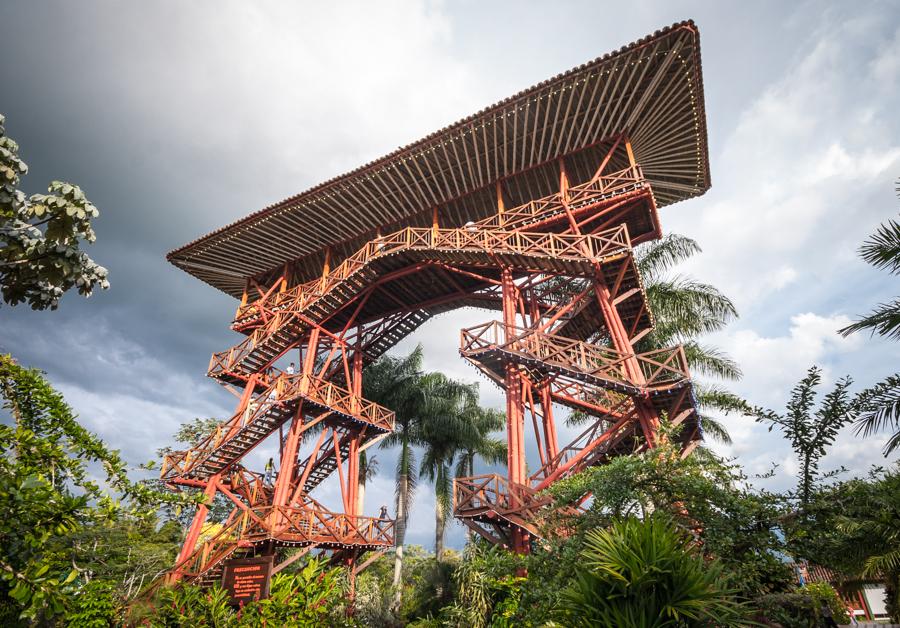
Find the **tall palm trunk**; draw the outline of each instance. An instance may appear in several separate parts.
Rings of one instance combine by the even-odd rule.
[[[444,537],[446,525],[446,515],[444,507],[438,502],[436,505],[436,516],[435,539],[435,554],[437,562],[442,560],[444,548]]]
[[[443,557],[445,532],[446,526],[446,518],[449,504],[448,497],[443,489],[445,487],[449,472],[445,465],[439,465],[435,479],[436,494],[435,505],[435,559],[440,562]]]
[[[403,550],[408,514],[408,507],[407,500],[409,493],[409,478],[407,462],[409,443],[403,442],[401,452],[401,469],[397,479],[397,502],[395,528],[395,555],[393,579],[392,585],[394,592],[393,604],[395,608],[399,608],[402,598],[402,582]]]

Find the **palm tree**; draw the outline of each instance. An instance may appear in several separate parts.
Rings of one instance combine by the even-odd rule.
[[[422,377],[421,387],[426,399],[423,409],[420,437],[425,448],[420,467],[420,474],[432,481],[435,489],[435,554],[438,561],[442,559],[446,522],[452,499],[452,478],[451,469],[457,453],[464,447],[477,442],[478,432],[466,412],[478,404],[478,384],[464,384],[453,380],[440,373],[430,373]]]
[[[874,386],[861,392],[857,399],[861,412],[856,424],[856,432],[866,437],[886,429],[894,430],[883,451],[886,457],[900,446],[900,372],[888,377]],[[879,269],[885,269],[895,275],[900,275],[900,222],[892,219],[881,225],[874,235],[864,242],[859,251],[865,261]],[[871,314],[840,330],[844,336],[859,331],[868,330],[872,333],[894,339],[900,339],[900,298],[896,298],[891,302],[878,305]],[[897,181],[897,192],[900,197],[900,180]]]
[[[505,427],[505,414],[495,409],[484,408],[476,404],[468,406],[465,410],[466,419],[472,427],[474,439],[462,444],[457,453],[456,469],[454,474],[456,478],[474,476],[474,458],[478,457],[488,465],[503,463],[507,457],[507,444],[499,439],[491,437],[492,433],[502,431]],[[472,531],[467,528],[466,532],[467,538],[471,539]]]
[[[357,498],[357,513],[362,515],[364,508],[366,483],[377,475],[378,467],[378,462],[377,458],[373,456],[369,458],[366,452],[362,451],[359,455],[359,464]]]
[[[507,456],[507,444],[500,439],[492,438],[491,434],[505,429],[505,414],[499,410],[482,407],[476,404],[465,408],[465,415],[475,434],[475,439],[469,442],[463,443],[458,451],[455,478],[474,476],[474,463],[476,456],[488,465],[504,463]]]
[[[363,380],[363,397],[389,408],[395,412],[395,430],[380,443],[382,448],[400,448],[396,468],[396,487],[395,559],[393,581],[395,594],[394,605],[400,605],[404,539],[409,516],[409,507],[418,480],[414,446],[420,442],[419,431],[419,417],[423,399],[419,384],[422,377],[422,349],[420,344],[408,356],[401,358],[384,356],[365,369]]]

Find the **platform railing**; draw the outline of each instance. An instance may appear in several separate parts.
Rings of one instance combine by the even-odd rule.
[[[439,249],[484,251],[576,259],[589,258],[595,260],[630,251],[631,245],[625,224],[599,233],[587,235],[525,232],[493,225],[476,225],[467,227],[453,228],[408,227],[387,235],[378,237],[368,242],[324,277],[300,284],[283,292],[275,292],[239,308],[235,318],[235,327],[261,319],[266,328],[270,328],[270,320],[279,311],[301,312],[376,259],[410,250],[426,250]]]
[[[461,354],[475,360],[477,354],[492,350],[521,354],[541,363],[554,365],[595,378],[609,381],[636,392],[646,389],[658,388],[689,381],[690,377],[683,348],[679,346],[637,354],[626,354],[606,346],[593,344],[523,328],[507,326],[496,320],[461,330]],[[625,366],[629,358],[636,358],[643,374],[644,382],[634,382],[628,377]]]
[[[585,183],[570,187],[567,191],[567,203],[571,211],[582,210],[587,206],[596,204],[636,190],[649,189],[649,185],[644,178],[640,167],[635,165],[607,175],[603,175]],[[558,192],[504,211],[477,222],[476,225],[487,228],[514,228],[518,226],[541,222],[566,211],[562,194]]]
[[[496,474],[486,474],[475,476],[454,479],[453,506],[455,516],[466,517],[477,516],[490,510],[502,516],[514,514],[528,520],[534,519],[538,510],[552,503],[552,498],[526,486],[513,483],[506,478]]]

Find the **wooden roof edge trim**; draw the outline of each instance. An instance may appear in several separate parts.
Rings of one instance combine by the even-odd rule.
[[[688,19],[657,31],[622,47],[538,83],[458,121],[429,134],[422,138],[399,148],[382,157],[367,163],[343,174],[331,178],[304,191],[258,210],[219,228],[167,253],[166,258],[170,262],[180,258],[191,249],[231,230],[287,207],[304,197],[310,196],[324,189],[352,178],[366,171],[376,169],[393,161],[405,154],[412,154],[437,138],[459,129],[481,117],[496,111],[533,92],[561,82],[587,69],[646,46],[654,41],[671,35],[680,30],[687,30],[696,38],[700,34],[693,20]],[[698,65],[694,71],[694,78],[697,83],[698,95],[698,106],[700,111],[702,140],[706,146],[707,138],[702,79],[702,73],[699,66],[700,50],[699,44],[695,49]],[[710,187],[708,155],[704,150],[706,187]]]

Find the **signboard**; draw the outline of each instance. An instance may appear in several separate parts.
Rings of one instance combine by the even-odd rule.
[[[222,579],[222,587],[229,592],[233,604],[238,605],[265,598],[269,596],[269,584],[274,562],[274,556],[262,556],[249,558],[225,560]]]

